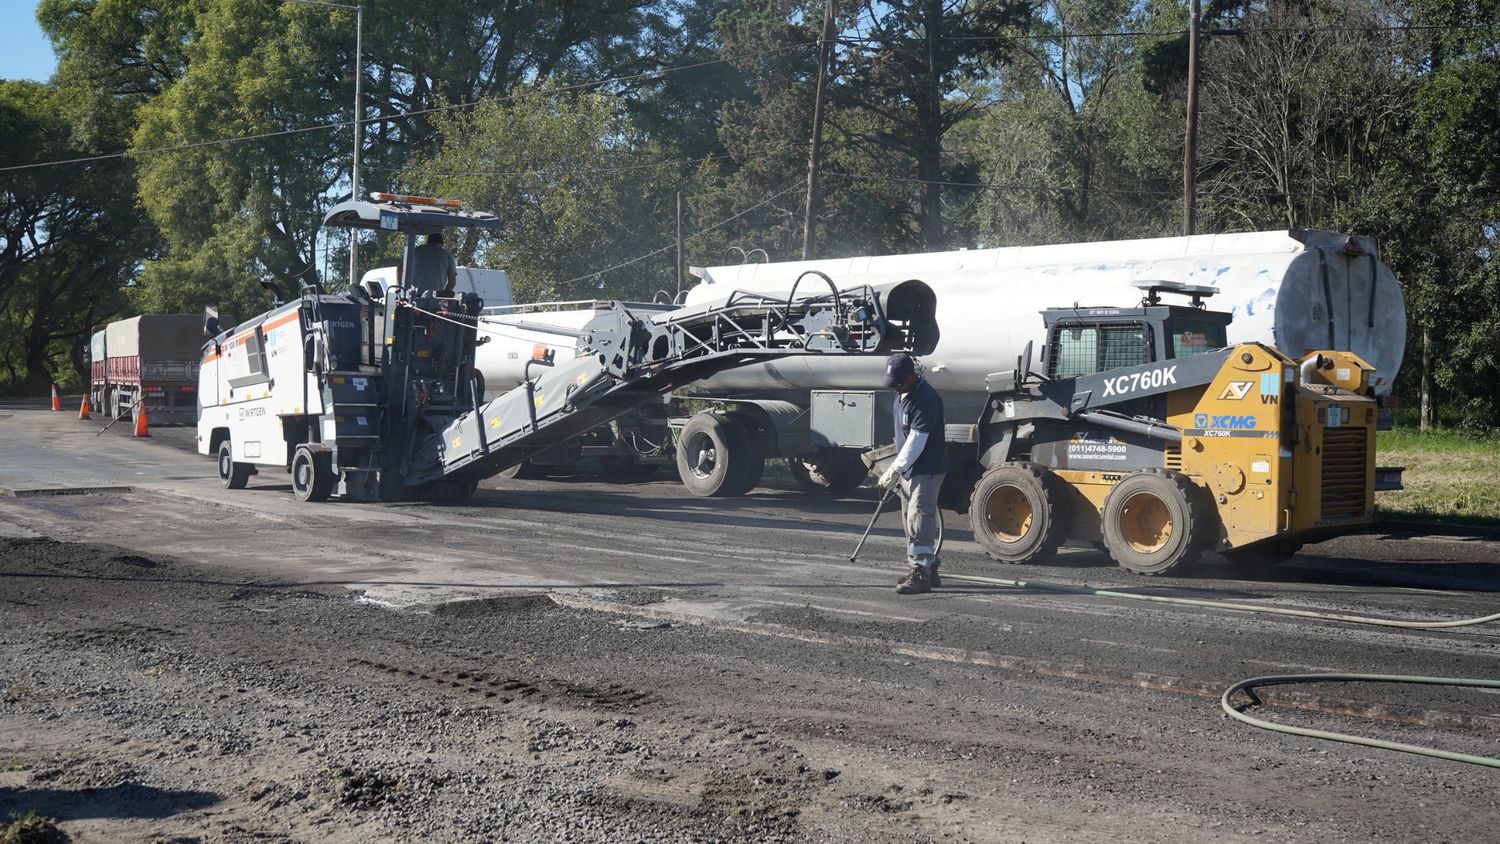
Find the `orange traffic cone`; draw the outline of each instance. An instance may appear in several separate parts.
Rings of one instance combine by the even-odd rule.
[[[54,412],[60,412],[62,409],[57,386],[54,382],[51,386],[51,410]]]
[[[86,420],[90,419],[90,414],[89,397],[86,393],[82,398],[78,418],[81,420]]]
[[[147,416],[144,404],[142,404],[136,410],[134,431],[133,437],[149,437],[151,436],[148,430]]]

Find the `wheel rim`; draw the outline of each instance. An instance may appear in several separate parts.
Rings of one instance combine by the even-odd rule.
[[[986,526],[997,540],[1008,543],[1018,542],[1026,536],[1031,529],[1034,517],[1034,511],[1029,500],[1019,488],[1007,485],[999,487],[992,491],[986,502],[985,513]]]
[[[717,451],[711,438],[704,434],[697,434],[691,442],[687,453],[691,456],[690,464],[694,475],[699,478],[706,479],[712,476],[717,466]]]
[[[295,473],[295,480],[299,490],[307,490],[310,486],[309,478],[310,470],[307,460],[299,460]]]
[[[221,452],[219,459],[219,473],[221,478],[229,478],[232,461],[230,455],[226,452]]]
[[[1122,508],[1119,524],[1122,537],[1133,550],[1142,554],[1154,554],[1167,546],[1173,536],[1173,524],[1170,510],[1162,499],[1150,492],[1137,492],[1126,499]]]

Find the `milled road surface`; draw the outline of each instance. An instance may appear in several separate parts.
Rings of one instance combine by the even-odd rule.
[[[697,500],[669,481],[623,487],[580,480],[490,483],[465,505],[297,503],[283,475],[259,475],[245,491],[222,491],[186,429],[157,429],[151,441],[95,432],[101,425],[15,403],[0,411],[0,627],[0,817],[36,809],[78,841],[683,840],[1261,841],[1490,840],[1499,817],[1496,770],[1263,732],[1222,717],[1217,692],[1248,675],[1334,671],[1497,677],[1497,627],[1408,632],[1101,598],[956,584],[925,597],[897,597],[899,530],[889,514],[856,565],[846,560],[874,502],[809,499],[784,485],[737,500]],[[1237,570],[1216,559],[1185,578],[1137,579],[1090,550],[1066,551],[1052,567],[1006,567],[986,560],[951,513],[945,570],[1396,618],[1485,616],[1500,602],[1500,542],[1480,536],[1381,533],[1321,543],[1278,570]],[[1326,684],[1263,693],[1271,719],[1500,757],[1496,695],[1477,692]]]

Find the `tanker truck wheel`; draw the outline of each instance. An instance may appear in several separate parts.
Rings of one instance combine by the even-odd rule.
[[[325,501],[331,494],[335,480],[332,469],[330,455],[323,452],[314,452],[305,445],[297,448],[294,455],[291,470],[294,496],[300,501],[309,502]]]
[[[677,443],[676,459],[679,476],[683,484],[692,494],[703,497],[723,497],[743,494],[754,459],[757,455],[747,433],[735,420],[720,412],[701,412],[692,417],[684,427]]]
[[[220,444],[217,451],[218,475],[222,486],[228,489],[243,489],[247,484],[252,467],[248,464],[233,461],[231,442],[226,438]]]
[[[729,419],[738,425],[745,434],[748,447],[744,477],[740,481],[739,488],[731,495],[743,495],[758,486],[763,476],[766,462],[766,442],[767,432],[762,428],[759,420],[752,413],[737,411],[726,414]]]
[[[970,498],[969,517],[974,538],[990,556],[1000,562],[1023,564],[1046,560],[1055,556],[1063,539],[1067,521],[1058,479],[1049,470],[1027,462],[1010,462],[991,469],[982,476]]]
[[[788,458],[787,464],[797,486],[807,492],[827,494],[833,496],[844,495],[858,488],[868,474],[868,469],[857,453],[846,449],[822,447],[810,458]]]
[[[1147,469],[1133,473],[1117,484],[1105,500],[1102,516],[1102,532],[1111,557],[1121,566],[1135,573],[1146,575],[1162,574],[1195,561],[1201,552],[1201,538],[1206,517],[1198,488],[1180,473],[1159,469]]]

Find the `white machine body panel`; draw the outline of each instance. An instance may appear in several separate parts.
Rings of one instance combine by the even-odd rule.
[[[304,330],[297,303],[292,303],[236,328],[227,341],[206,348],[199,374],[198,452],[212,454],[215,429],[228,429],[234,459],[239,462],[279,466],[286,466],[289,455],[281,417],[322,414],[322,397],[315,376],[305,372]]]
[[[918,278],[935,291],[940,341],[923,359],[927,377],[940,391],[984,392],[986,374],[1013,366],[1028,340],[1038,351],[1045,338],[1039,311],[1053,306],[1122,307],[1138,305],[1143,295],[1135,282],[1164,280],[1217,288],[1207,307],[1233,312],[1228,342],[1264,341],[1295,357],[1320,348],[1354,351],[1376,368],[1372,382],[1378,395],[1388,394],[1405,352],[1406,314],[1400,286],[1369,239],[1318,231],[1274,231],[1185,237],[694,268],[701,281],[687,293],[687,306],[722,297],[735,289],[785,295],[805,270],[826,272],[842,289],[865,282],[882,291]],[[806,356],[728,371],[693,386],[692,391],[707,394],[741,393],[773,389],[867,389],[879,383],[883,361],[874,358]],[[824,284],[809,276],[798,291],[801,295]]]

